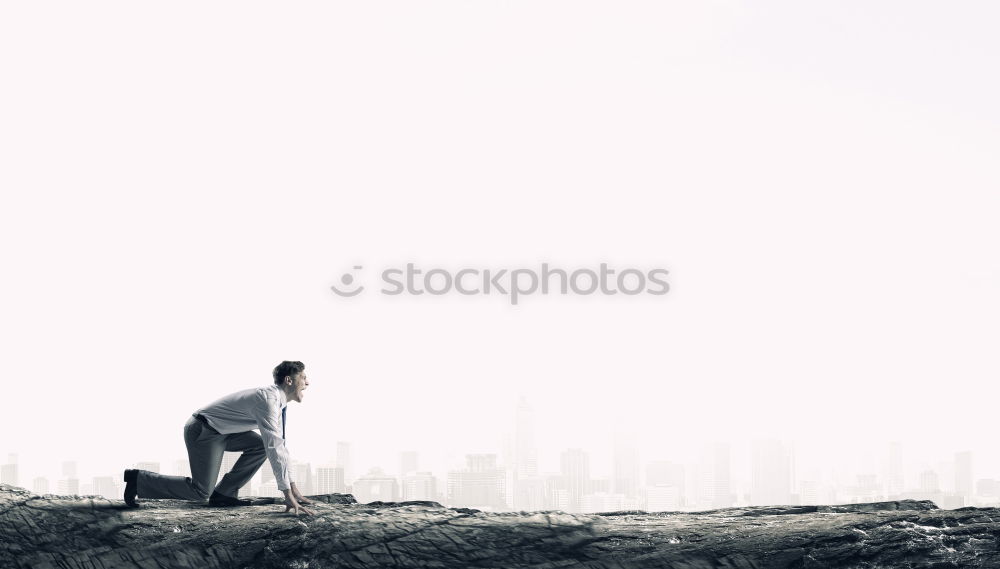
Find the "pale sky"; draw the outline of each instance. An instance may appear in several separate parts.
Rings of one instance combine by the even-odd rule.
[[[512,430],[518,393],[534,405],[543,470],[557,470],[559,450],[583,445],[600,461],[614,431],[639,431],[644,458],[686,457],[703,442],[771,437],[836,445],[850,458],[854,444],[907,440],[912,460],[943,461],[955,450],[976,449],[978,476],[1000,478],[994,440],[1000,311],[1000,208],[997,4],[990,2],[512,2],[337,2],[5,3],[0,10],[0,164],[2,262],[0,340],[8,374],[0,453],[20,453],[23,472],[55,473],[60,460],[77,459],[83,476],[116,472],[137,461],[183,458],[182,425],[192,411],[231,391],[270,383],[270,369],[282,359],[303,360],[311,383],[305,402],[288,410],[291,456],[317,464],[332,460],[337,439],[355,444],[358,467],[396,468],[398,451],[416,449],[441,469],[470,452],[500,452],[503,433]],[[671,290],[665,297],[527,297],[515,308],[498,297],[337,297],[327,288],[355,264],[374,270],[412,262],[426,268],[612,267],[667,268]]]

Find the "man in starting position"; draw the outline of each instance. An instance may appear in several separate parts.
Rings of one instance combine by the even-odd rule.
[[[247,389],[230,394],[196,411],[187,421],[184,428],[184,436],[190,463],[191,477],[167,476],[144,470],[127,469],[124,473],[125,486],[124,499],[129,506],[137,506],[136,498],[167,498],[204,501],[207,497],[210,506],[249,506],[252,501],[237,499],[238,492],[254,475],[266,458],[270,461],[278,489],[283,492],[287,512],[313,514],[304,506],[312,502],[302,496],[290,476],[290,457],[285,445],[285,428],[286,406],[289,401],[302,402],[303,392],[309,384],[301,361],[283,361],[273,369],[274,383],[265,387]],[[216,485],[224,451],[243,453],[230,471]]]

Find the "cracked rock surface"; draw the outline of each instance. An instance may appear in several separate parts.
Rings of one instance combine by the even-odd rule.
[[[843,506],[804,506],[736,508],[694,513],[617,512],[579,516],[560,512],[488,513],[466,508],[447,508],[433,502],[414,502],[357,504],[351,495],[333,494],[313,497],[315,516],[292,516],[273,498],[257,498],[253,507],[213,508],[203,504],[171,500],[144,500],[139,508],[126,508],[122,502],[96,497],[37,495],[13,486],[0,485],[0,567],[41,569],[194,568],[283,568],[306,569],[379,567],[462,568],[602,568],[747,569],[1000,567],[1000,509],[939,510],[930,502],[903,501]]]

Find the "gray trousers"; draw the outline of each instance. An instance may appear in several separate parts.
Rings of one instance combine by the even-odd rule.
[[[222,435],[209,426],[195,419],[193,414],[184,425],[184,434],[192,477],[168,476],[140,469],[137,478],[137,491],[140,498],[165,498],[204,501],[214,491],[229,497],[237,497],[239,489],[250,480],[266,459],[265,449],[260,435],[253,431]],[[231,471],[227,472],[216,487],[224,451],[243,452]]]

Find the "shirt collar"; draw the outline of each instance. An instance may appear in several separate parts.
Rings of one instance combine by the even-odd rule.
[[[281,386],[276,384],[272,384],[272,386],[276,391],[282,408],[287,405],[287,397],[284,391]]]

